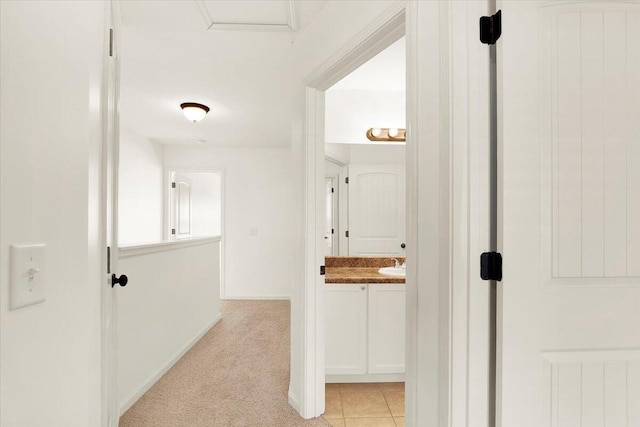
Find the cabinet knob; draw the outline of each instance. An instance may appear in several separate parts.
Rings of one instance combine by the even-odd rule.
[[[366,285],[362,285],[361,288],[361,290],[366,290]]]

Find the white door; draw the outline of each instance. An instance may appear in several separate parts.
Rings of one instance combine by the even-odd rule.
[[[385,255],[405,255],[404,244],[405,240],[406,206],[405,170],[403,166],[391,165],[349,165],[349,255],[355,256],[372,255],[378,256]]]
[[[173,238],[177,239],[181,239],[190,237],[192,233],[192,228],[191,221],[192,217],[191,208],[192,207],[191,192],[192,185],[191,180],[188,176],[176,173],[172,185],[172,196],[173,200],[172,207],[172,226],[171,233]]]
[[[102,172],[104,178],[102,192],[102,202],[105,209],[103,228],[107,250],[105,263],[106,279],[102,284],[101,299],[101,342],[102,364],[101,368],[102,406],[102,427],[117,427],[119,420],[119,409],[117,395],[117,304],[116,291],[120,286],[112,286],[112,274],[119,275],[118,266],[118,208],[117,204],[118,196],[118,160],[119,138],[119,112],[118,108],[119,88],[119,60],[115,34],[111,29],[111,48],[107,47],[107,56],[111,53],[106,62],[105,67],[106,91],[103,104],[105,124],[103,134],[104,144]],[[114,28],[114,18],[110,18],[111,28]]]
[[[335,224],[336,217],[335,212],[336,210],[334,180],[333,178],[327,177],[325,180],[325,188],[326,196],[325,215],[326,219],[325,224],[325,232],[324,237],[326,248],[325,255],[337,255],[334,234],[336,229]]]
[[[499,288],[498,371],[498,424],[505,427],[640,426],[640,3],[604,1],[498,1],[502,14],[502,36],[498,42],[498,118],[502,208],[500,246],[504,261],[504,278]]]

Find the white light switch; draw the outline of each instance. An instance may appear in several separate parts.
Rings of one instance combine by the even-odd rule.
[[[12,245],[10,249],[11,264],[10,297],[10,309],[12,310],[40,303],[45,301],[44,284],[45,273],[44,268],[45,244],[35,244],[33,245]]]

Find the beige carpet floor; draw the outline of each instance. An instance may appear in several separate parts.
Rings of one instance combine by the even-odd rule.
[[[137,402],[121,417],[120,427],[287,427],[330,426],[324,419],[303,420],[288,403],[290,344],[290,304],[286,301],[222,301],[222,319]]]

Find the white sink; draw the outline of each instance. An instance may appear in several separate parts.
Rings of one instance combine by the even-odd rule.
[[[406,269],[404,268],[390,267],[384,267],[386,268],[381,268],[377,271],[381,274],[389,276],[397,276],[406,277]]]

